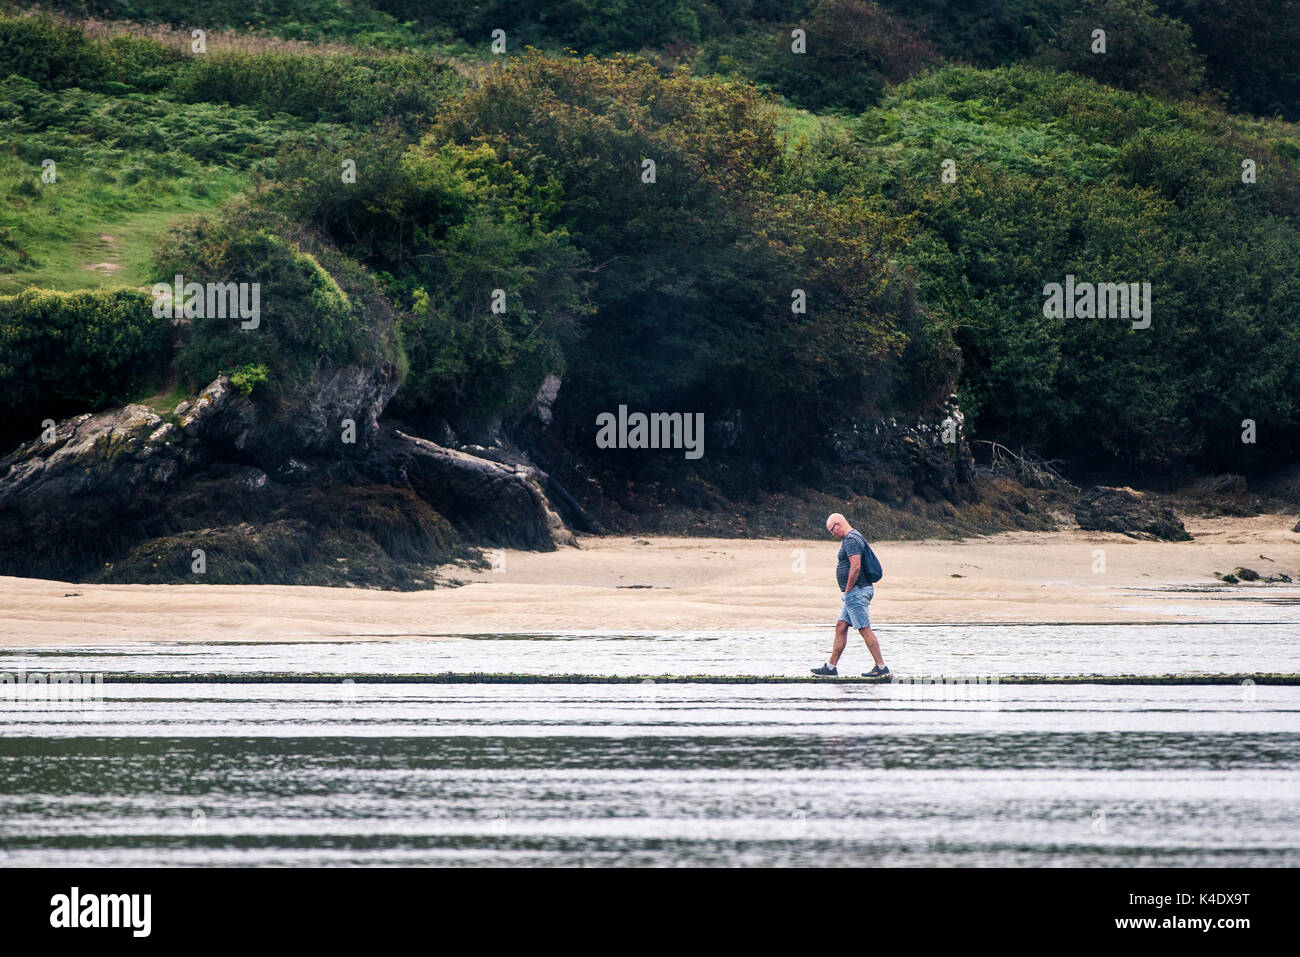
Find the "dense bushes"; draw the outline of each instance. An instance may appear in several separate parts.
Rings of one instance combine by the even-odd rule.
[[[634,0],[493,0],[450,0],[433,4],[415,0],[372,0],[372,5],[403,19],[438,27],[469,42],[487,44],[493,29],[505,29],[511,51],[522,52],[526,44],[563,44],[587,53],[605,54],[700,40],[702,16],[707,16],[713,5],[699,0],[663,0],[651,3]]]
[[[252,54],[215,52],[193,60],[174,88],[178,97],[193,102],[218,102],[253,106],[265,112],[285,112],[310,121],[369,124],[388,116],[401,116],[407,122],[417,124],[431,117],[459,82],[450,67],[427,56],[405,55],[377,56],[336,55],[329,57],[307,54],[270,53]]]
[[[1293,121],[1300,120],[1300,14],[1293,0],[1255,0],[1246,8],[1235,0],[1158,0],[1157,5],[1169,15],[1187,24],[1197,51],[1205,61],[1207,85],[1226,93],[1229,107],[1234,110],[1268,116],[1280,114]]]
[[[278,185],[267,198],[289,219],[306,223],[379,275],[388,295],[405,310],[401,326],[411,369],[393,409],[415,423],[447,421],[471,433],[480,424],[529,402],[547,373],[563,368],[562,345],[573,339],[589,306],[585,299],[584,259],[552,221],[562,209],[558,183],[525,175],[485,146],[470,148],[430,140],[408,147],[397,130],[380,130],[327,154],[304,150],[283,157],[276,170]],[[338,156],[358,156],[355,182],[342,181]],[[493,302],[498,288],[505,299]]]
[[[945,61],[991,67],[1039,60],[1130,89],[1190,95],[1205,87],[1223,92],[1233,109],[1300,119],[1300,23],[1293,0],[1257,0],[1245,12],[1236,0],[875,0],[672,0],[664,3],[586,0],[452,0],[356,0],[345,5],[321,0],[218,0],[203,4],[200,16],[191,5],[165,0],[52,0],[49,5],[73,14],[225,29],[259,29],[287,38],[340,40],[404,50],[433,41],[457,40],[482,51],[496,28],[506,30],[510,53],[521,53],[528,44],[554,50],[563,46],[598,54],[649,49],[690,57],[704,70],[744,74],[804,105],[859,110],[875,100],[884,81],[897,82],[900,65],[910,76],[935,61],[934,51]],[[52,80],[75,86],[78,71],[96,71],[92,51],[74,42]],[[788,57],[789,29],[795,25],[809,30],[810,52],[801,58]],[[1110,52],[1102,58],[1089,51],[1091,29],[1107,29]],[[145,71],[119,70],[114,80],[141,88]],[[848,60],[842,54],[856,31],[865,42],[855,46],[863,54]]]
[[[186,386],[200,388],[220,373],[238,373],[249,388],[264,383],[274,394],[306,385],[320,362],[347,363],[378,362],[387,359],[384,338],[387,331],[366,313],[376,290],[365,288],[365,278],[354,265],[343,278],[354,288],[347,291],[316,256],[279,232],[275,218],[237,206],[220,219],[198,219],[167,238],[160,252],[160,273],[165,276],[182,275],[185,283],[249,283],[240,303],[252,308],[235,313],[227,307],[225,317],[208,311],[206,297],[202,314],[190,317],[176,368]],[[255,300],[252,285],[257,284]]]
[[[319,55],[312,53],[213,51],[196,57],[152,39],[128,36],[92,40],[76,27],[61,25],[44,16],[0,17],[0,79],[12,75],[27,78],[45,90],[58,91],[76,87],[95,93],[164,93],[190,103],[220,103],[254,107],[265,113],[287,113],[311,122],[332,122],[367,125],[383,117],[400,116],[409,124],[420,125],[434,114],[443,101],[464,85],[449,65],[429,53]]]
[[[769,104],[753,85],[665,69],[634,57],[514,56],[463,97],[455,74],[423,53],[174,54],[148,40],[92,41],[41,18],[0,21],[0,73],[0,128],[19,144],[5,167],[21,216],[0,221],[5,268],[30,269],[22,225],[68,197],[33,185],[33,164],[55,155],[72,178],[84,167],[125,203],[152,184],[207,163],[258,171],[251,204],[169,240],[160,275],[262,285],[262,333],[240,332],[237,320],[195,319],[179,362],[183,379],[196,386],[224,370],[255,395],[304,382],[323,355],[341,363],[397,354],[399,332],[411,365],[392,409],[417,426],[449,422],[465,435],[523,408],[548,372],[563,372],[555,433],[575,447],[590,440],[592,414],[618,407],[699,410],[713,421],[741,408],[751,423],[736,454],[780,460],[815,451],[826,429],[866,416],[926,410],[955,384],[982,435],[1064,456],[1240,468],[1287,452],[1300,433],[1300,335],[1288,316],[1300,288],[1300,136],[1287,124],[1241,119],[1187,103],[1219,86],[1246,108],[1291,108],[1295,54],[1273,48],[1262,23],[1285,19],[1285,5],[1266,3],[1241,25],[1218,0],[993,0],[982,5],[933,0],[631,4],[611,19],[593,2],[417,4],[380,0],[338,8],[348,23],[461,32],[481,44],[500,25],[516,54],[529,36],[604,50],[634,47],[706,43],[696,65],[759,80],[807,108],[860,112],[786,153],[776,125],[819,121]],[[1154,298],[1151,328],[1043,315],[1043,287],[1072,273],[1081,282],[1150,282]],[[1276,64],[1277,83],[1208,49],[1216,17],[1241,61],[1254,37]],[[165,17],[172,5],[101,3],[118,15]],[[291,14],[278,0],[249,12],[252,22],[283,26]],[[808,28],[809,53],[789,54],[789,27]],[[107,149],[144,154],[120,171],[105,159]],[[1259,422],[1260,444],[1241,447],[1243,418]],[[940,60],[1035,65],[990,69],[942,65]],[[1108,54],[1090,52],[1093,26],[1107,29]],[[1258,183],[1241,182],[1242,160],[1258,164]],[[794,289],[806,295],[807,311],[790,310]],[[236,6],[220,3],[208,16],[237,16]],[[953,160],[956,182],[940,180],[944,160]]]
[[[60,25],[44,15],[0,18],[0,79],[13,73],[31,80],[47,90],[61,90],[74,87],[96,92],[123,93],[131,91],[154,92],[168,88],[186,59],[180,52],[148,39],[126,36],[94,41],[77,27]]]
[[[15,74],[31,79],[47,90],[58,90],[73,86],[92,87],[101,83],[108,68],[108,61],[98,46],[79,29],[57,25],[47,17],[0,18],[0,77]]]
[[[45,0],[45,4],[74,16],[92,16],[99,19],[128,20],[168,24],[179,27],[199,27],[210,30],[258,29],[287,39],[320,40],[346,39],[362,44],[400,48],[408,46],[421,38],[378,8],[380,4],[354,0],[344,3],[333,0],[208,0],[199,5],[168,0]]]
[[[55,419],[124,402],[165,379],[169,357],[169,321],[153,317],[150,296],[134,289],[112,289],[64,293],[32,288],[14,296],[0,297],[0,433],[6,444],[37,435],[42,419]]]
[[[719,57],[702,61],[720,69],[741,72],[766,85],[801,107],[820,112],[831,108],[858,113],[876,102],[888,84],[896,83],[940,61],[932,42],[877,5],[856,0],[821,0],[806,19],[793,20],[740,37],[738,43],[721,44]],[[793,53],[791,32],[796,26],[806,31],[806,53]]]
[[[890,209],[920,216],[907,257],[916,267],[922,297],[955,326],[963,357],[962,391],[980,434],[1082,460],[1103,456],[1158,465],[1182,461],[1238,470],[1289,456],[1300,433],[1300,338],[1290,306],[1300,294],[1299,170],[1284,157],[1295,144],[1277,130],[1272,143],[1228,129],[1218,114],[1106,89],[1084,80],[1017,69],[990,72],[954,68],[909,83],[863,120],[858,131],[864,154],[858,191],[882,194]],[[1044,286],[1069,274],[1084,282],[1151,282],[1154,302],[1150,329],[1135,330],[1123,319],[1055,319],[1043,316]],[[1243,446],[1241,421],[1253,418],[1270,438]],[[1260,166],[1259,183],[1241,182],[1241,158],[1254,157]],[[940,182],[941,161],[956,156],[957,182]]]
[[[1067,21],[1043,48],[1041,61],[1052,68],[1077,72],[1109,85],[1179,99],[1191,98],[1202,91],[1204,78],[1204,62],[1192,43],[1190,30],[1185,24],[1159,13],[1148,0],[1102,0],[1088,5],[1085,12]],[[1094,52],[1093,32],[1104,29],[1105,53]]]
[[[784,165],[772,121],[752,88],[696,80],[683,71],[664,77],[643,61],[625,57],[558,60],[533,55],[455,104],[435,125],[432,136],[467,145],[484,143],[538,183],[553,179],[563,186],[562,223],[593,264],[591,297],[598,307],[582,338],[567,350],[570,373],[561,396],[559,428],[587,434],[592,414],[625,403],[636,407],[701,409],[713,417],[736,407],[770,426],[766,440],[754,429],[749,452],[781,459],[817,442],[824,427],[889,403],[888,389],[880,389],[879,362],[906,349],[907,278],[888,266],[900,238],[886,217],[812,193],[779,198],[774,191]],[[928,393],[954,369],[929,369],[929,384],[910,383],[896,395]],[[807,312],[792,313],[792,293],[799,288],[807,295]],[[641,179],[645,158],[656,160],[656,182]]]

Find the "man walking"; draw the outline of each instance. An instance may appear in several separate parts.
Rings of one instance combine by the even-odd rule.
[[[848,628],[850,624],[860,632],[875,662],[875,667],[862,675],[869,678],[881,678],[889,676],[890,672],[883,662],[878,641],[870,626],[869,604],[874,594],[873,580],[880,578],[880,567],[862,534],[850,526],[846,518],[841,513],[834,513],[827,518],[826,527],[831,534],[842,540],[836,572],[838,584],[843,595],[843,604],[836,627],[832,654],[826,664],[811,671],[816,676],[838,676],[837,663],[846,646]]]

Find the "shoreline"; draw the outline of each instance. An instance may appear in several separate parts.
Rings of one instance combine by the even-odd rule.
[[[549,552],[504,551],[504,569],[495,572],[444,565],[441,575],[464,584],[417,592],[274,585],[93,585],[0,576],[1,647],[159,642],[314,641],[420,639],[486,634],[806,630],[832,627],[840,605],[833,574],[838,543],[829,539],[723,539],[611,536],[579,538],[579,547]],[[1193,542],[1138,542],[1119,534],[1078,531],[1012,532],[953,541],[871,541],[886,571],[871,607],[873,626],[886,629],[891,624],[1099,624],[1219,621],[1226,613],[1259,606],[1260,596],[1300,602],[1300,584],[1227,586],[1212,576],[1241,566],[1300,579],[1300,534],[1292,532],[1294,515],[1189,519]],[[1105,571],[1095,571],[1100,549]]]

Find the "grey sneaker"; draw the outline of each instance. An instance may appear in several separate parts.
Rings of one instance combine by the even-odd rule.
[[[863,673],[863,677],[868,678],[880,678],[889,677],[891,673],[887,666],[876,666],[869,672]]]
[[[812,675],[823,676],[838,676],[838,669],[825,664],[824,664],[818,668],[811,669]]]

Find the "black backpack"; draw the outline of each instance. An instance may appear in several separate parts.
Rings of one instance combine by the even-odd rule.
[[[869,544],[866,544],[866,551],[864,572],[868,581],[873,584],[879,581],[883,576],[883,569],[877,557]]]

